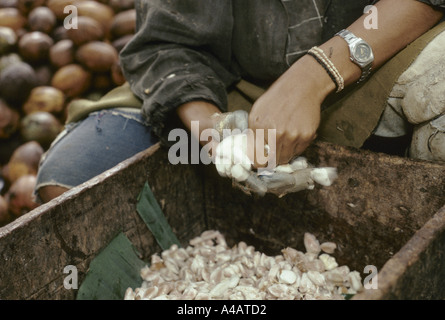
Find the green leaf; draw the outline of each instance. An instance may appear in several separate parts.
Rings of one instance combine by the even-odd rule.
[[[122,300],[128,287],[135,288],[140,287],[142,280],[140,273],[141,268],[148,264],[140,259],[136,250],[128,238],[121,232],[91,262],[85,279],[79,289],[77,296],[77,300]],[[180,245],[179,241],[173,232],[165,217],[147,182],[138,197],[137,212],[152,233],[162,250],[170,248],[172,244]]]
[[[90,263],[89,270],[77,294],[77,300],[122,300],[128,287],[136,288],[141,286],[142,280],[140,276],[140,269],[148,264],[140,259],[136,250],[127,237],[121,232],[111,241],[109,245],[98,254]]]
[[[174,244],[180,246],[180,243],[170,226],[159,205],[147,182],[143,188],[138,198],[137,211],[145,223],[152,233],[162,250],[168,249]]]

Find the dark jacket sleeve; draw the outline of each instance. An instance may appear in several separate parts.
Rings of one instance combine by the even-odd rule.
[[[417,0],[419,1],[430,5],[437,6],[443,8],[445,8],[445,0]]]
[[[135,5],[137,13],[136,32],[133,38],[121,52],[120,56],[123,72],[133,91],[143,102],[143,112],[154,133],[165,141],[176,108],[184,103],[196,100],[202,100],[212,102],[224,112],[227,106],[227,87],[237,80],[238,76],[229,71],[229,67],[231,60],[231,42],[233,23],[231,0],[210,1],[206,0],[136,0]]]

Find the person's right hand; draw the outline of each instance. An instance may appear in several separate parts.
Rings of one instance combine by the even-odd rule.
[[[311,56],[305,56],[298,61],[289,69],[255,102],[249,116],[249,128],[253,130],[257,138],[257,130],[265,130],[264,137],[267,144],[275,150],[276,165],[288,164],[295,156],[300,155],[315,139],[320,120],[321,104],[330,92],[335,91],[335,85],[321,66]],[[276,136],[274,141],[268,141],[268,133],[271,129],[275,130]],[[263,142],[255,140],[257,146]],[[255,166],[260,165],[255,160]]]

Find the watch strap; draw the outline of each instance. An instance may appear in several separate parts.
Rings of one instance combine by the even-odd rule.
[[[372,64],[367,65],[366,67],[362,68],[362,72],[361,76],[357,82],[358,83],[359,83],[365,80],[370,74],[372,70]]]
[[[346,29],[344,29],[340,31],[335,35],[342,37],[348,44],[352,44],[353,42],[361,40],[362,39],[356,36],[351,32]]]

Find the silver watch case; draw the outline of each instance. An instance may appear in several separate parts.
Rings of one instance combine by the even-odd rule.
[[[371,72],[372,64],[374,60],[374,56],[373,51],[369,44],[361,38],[357,37],[348,30],[342,30],[336,34],[344,39],[348,44],[350,51],[350,57],[351,61],[358,65],[362,69],[362,73],[361,77],[358,82],[360,82],[367,78]]]

